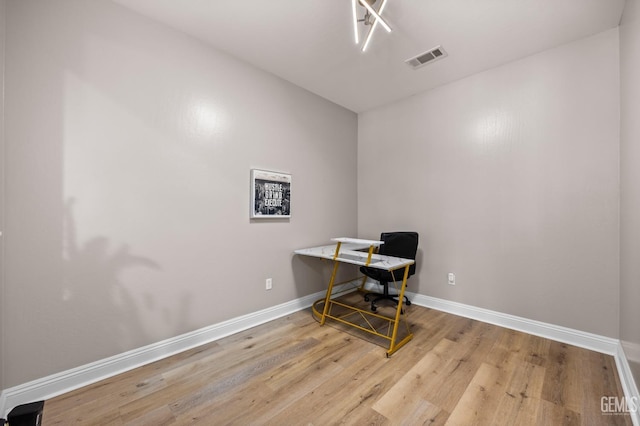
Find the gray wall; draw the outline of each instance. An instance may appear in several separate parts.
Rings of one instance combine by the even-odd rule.
[[[640,383],[640,310],[638,306],[640,299],[640,229],[640,122],[638,118],[640,114],[640,76],[640,3],[636,0],[628,0],[620,27],[621,82],[621,160],[620,164],[621,196],[621,223],[620,304],[620,337],[634,375],[636,383]]]
[[[6,203],[4,295],[1,306],[5,336],[1,355],[5,366],[2,386],[6,388],[320,291],[326,287],[319,263],[292,257],[293,249],[325,243],[330,236],[356,235],[356,183],[357,115],[108,1],[62,0],[8,0],[7,5],[6,86]],[[249,220],[249,180],[251,167],[293,173],[291,220],[264,222]],[[273,277],[273,290],[266,292],[264,280]]]
[[[618,337],[619,299],[619,212],[618,208],[619,114],[619,77],[618,32],[617,28],[595,36],[553,49],[359,115],[358,150],[358,236],[375,238],[381,231],[416,230],[421,236],[417,275],[410,284],[410,291],[611,337]],[[457,286],[447,285],[447,271],[456,273]]]
[[[5,0],[0,0],[0,86],[1,90],[0,95],[0,233],[4,230],[4,155],[5,144],[4,139],[4,57],[5,35]],[[4,373],[5,369],[4,356],[4,299],[4,266],[3,268],[4,257],[3,253],[4,249],[4,239],[0,235],[0,391],[5,388],[4,383]]]
[[[382,230],[415,229],[422,234],[418,273],[411,281],[411,291],[614,337],[620,335],[632,364],[640,359],[640,324],[635,301],[640,299],[639,275],[640,193],[636,168],[640,161],[638,115],[640,107],[638,1],[629,1],[621,29],[621,55],[618,59],[618,31],[614,30],[515,62],[359,116],[350,112],[105,0],[8,0],[6,7],[6,108],[6,135],[0,153],[6,191],[0,211],[5,259],[0,271],[0,390],[324,289],[327,271],[314,262],[292,257],[292,249],[324,243],[329,236],[352,235],[375,238]],[[249,169],[255,166],[293,173],[293,218],[287,222],[249,221]],[[622,86],[622,156],[619,163],[619,82]],[[457,273],[457,286],[446,286],[446,272]],[[274,290],[264,291],[266,277],[274,278]],[[619,213],[618,170],[621,174],[622,200]]]

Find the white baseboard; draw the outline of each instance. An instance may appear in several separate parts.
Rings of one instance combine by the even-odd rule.
[[[459,303],[418,294],[408,293],[412,302],[420,306],[426,307],[449,313],[515,330],[584,348],[606,354],[615,355],[617,350],[618,340],[616,339],[542,322],[489,310]]]
[[[581,331],[546,323],[450,301],[412,293],[407,294],[413,304],[469,318],[561,342],[614,356],[624,395],[635,402],[631,407],[640,405],[640,396],[622,346],[619,340]],[[633,410],[628,413],[632,420],[634,426],[640,426],[640,414],[637,410]]]
[[[6,417],[9,410],[18,405],[41,400],[45,400],[104,379],[187,350],[222,338],[290,314],[311,306],[315,301],[325,296],[323,291],[253,313],[245,315],[127,352],[10,388],[3,390],[0,394],[0,417]]]
[[[8,413],[9,412],[5,411],[5,407],[7,406],[6,401],[6,392],[7,391],[3,390],[0,393],[0,416],[1,418],[5,418]]]
[[[640,426],[640,393],[637,386],[628,362],[628,358],[625,354],[625,352],[621,342],[618,342],[617,349],[615,356],[616,364],[624,394],[627,398],[631,398],[636,403],[631,405],[638,409],[629,412],[634,426]]]
[[[308,296],[194,331],[92,363],[3,390],[0,394],[0,416],[6,416],[11,408],[21,404],[50,398],[167,357],[239,332],[306,308],[325,295],[323,291]],[[459,303],[408,292],[408,296],[414,304],[547,338],[614,356],[625,395],[638,399],[638,391],[619,340],[489,310]],[[635,426],[640,426],[637,412],[631,414]]]

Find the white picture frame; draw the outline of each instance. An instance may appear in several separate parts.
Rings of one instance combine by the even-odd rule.
[[[291,174],[257,169],[251,169],[251,210],[250,215],[251,219],[283,219],[291,217],[291,185],[292,179]]]

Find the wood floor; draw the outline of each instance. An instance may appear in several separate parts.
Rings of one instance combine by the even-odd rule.
[[[46,426],[79,424],[86,425],[329,425],[338,424],[361,425],[420,425],[632,425],[629,415],[606,415],[601,412],[601,397],[623,396],[613,357],[515,331],[413,305],[406,312],[415,338],[390,358],[385,358],[385,348],[362,337],[358,330],[348,330],[332,321],[321,327],[306,310],[291,315],[46,401],[42,425]]]

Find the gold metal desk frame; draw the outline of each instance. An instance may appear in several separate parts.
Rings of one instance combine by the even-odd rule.
[[[328,318],[388,340],[390,344],[385,356],[389,357],[413,338],[406,316],[402,314],[404,295],[410,266],[415,262],[414,260],[376,254],[375,249],[384,242],[378,241],[347,238],[334,238],[335,245],[324,246],[298,250],[294,253],[327,259],[334,261],[333,269],[325,298],[316,301],[312,306],[313,313],[319,320],[322,327]],[[342,263],[346,263],[377,268],[391,272],[403,270],[403,277],[398,298],[398,302],[394,317],[386,316],[332,299],[338,267]],[[398,331],[401,320],[406,324],[407,334],[402,340],[398,341]],[[339,314],[333,314],[334,306],[346,309],[347,313]],[[373,319],[382,320],[384,326],[374,326]],[[356,322],[352,317],[365,320],[366,327]],[[365,276],[359,289],[363,289],[366,282],[367,277]]]

